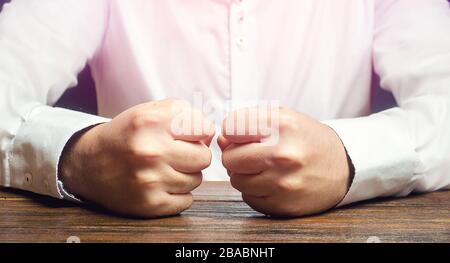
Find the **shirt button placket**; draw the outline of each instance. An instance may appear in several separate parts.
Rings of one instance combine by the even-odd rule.
[[[230,82],[231,96],[231,100],[246,101],[255,97],[250,88],[251,78],[251,59],[249,59],[249,54],[248,50],[249,46],[249,22],[250,20],[248,16],[247,5],[247,0],[232,0],[230,8],[230,36],[231,40],[230,47],[230,70],[231,78]]]

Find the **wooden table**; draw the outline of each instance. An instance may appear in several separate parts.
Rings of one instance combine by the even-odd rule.
[[[224,182],[205,182],[195,193],[195,202],[192,208],[178,216],[163,219],[145,220],[124,218],[90,206],[78,206],[67,202],[18,191],[6,189],[0,189],[0,242],[65,242],[69,236],[77,236],[84,242],[366,242],[370,236],[373,241],[390,242],[450,242],[450,191],[438,192],[422,195],[416,195],[400,199],[387,199],[367,202],[339,209],[320,215],[298,219],[280,220],[267,218],[249,208],[241,199],[240,194]]]

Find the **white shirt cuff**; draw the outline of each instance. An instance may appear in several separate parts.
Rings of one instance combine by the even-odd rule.
[[[338,135],[342,141],[353,164],[355,169],[355,176],[348,192],[345,197],[337,206],[342,206],[351,203],[383,196],[403,196],[409,194],[414,188],[415,172],[420,168],[421,164],[415,151],[412,143],[408,141],[407,136],[387,116],[379,115],[373,115],[369,117],[324,121],[323,123],[331,127]]]
[[[58,179],[58,164],[63,150],[66,144],[73,135],[77,132],[94,125],[110,121],[109,119],[60,108],[54,108],[46,106],[42,106],[35,109],[31,112],[27,119],[21,126],[12,143],[11,151],[9,153],[10,181],[10,186],[16,188],[62,199],[62,198],[74,201],[79,200],[64,190],[62,183]]]

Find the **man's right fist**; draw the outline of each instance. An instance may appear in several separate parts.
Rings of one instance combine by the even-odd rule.
[[[191,108],[187,102],[173,99],[168,99],[138,105],[120,114],[110,122],[96,126],[86,131],[72,141],[67,147],[61,159],[60,170],[60,178],[68,191],[83,199],[94,202],[119,213],[141,217],[158,217],[178,214],[191,206],[193,199],[190,192],[201,184],[202,178],[201,171],[209,166],[212,158],[209,146],[215,131],[213,123],[209,122],[200,111]]]

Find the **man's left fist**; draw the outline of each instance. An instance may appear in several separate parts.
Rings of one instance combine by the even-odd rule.
[[[246,108],[234,112],[224,120],[222,135],[217,139],[223,153],[222,161],[229,174],[232,186],[241,192],[244,201],[252,208],[267,215],[282,217],[294,217],[308,215],[321,212],[334,207],[344,198],[349,186],[350,171],[344,146],[335,132],[329,127],[313,119],[302,114],[286,108],[278,108],[274,111],[263,108]]]

